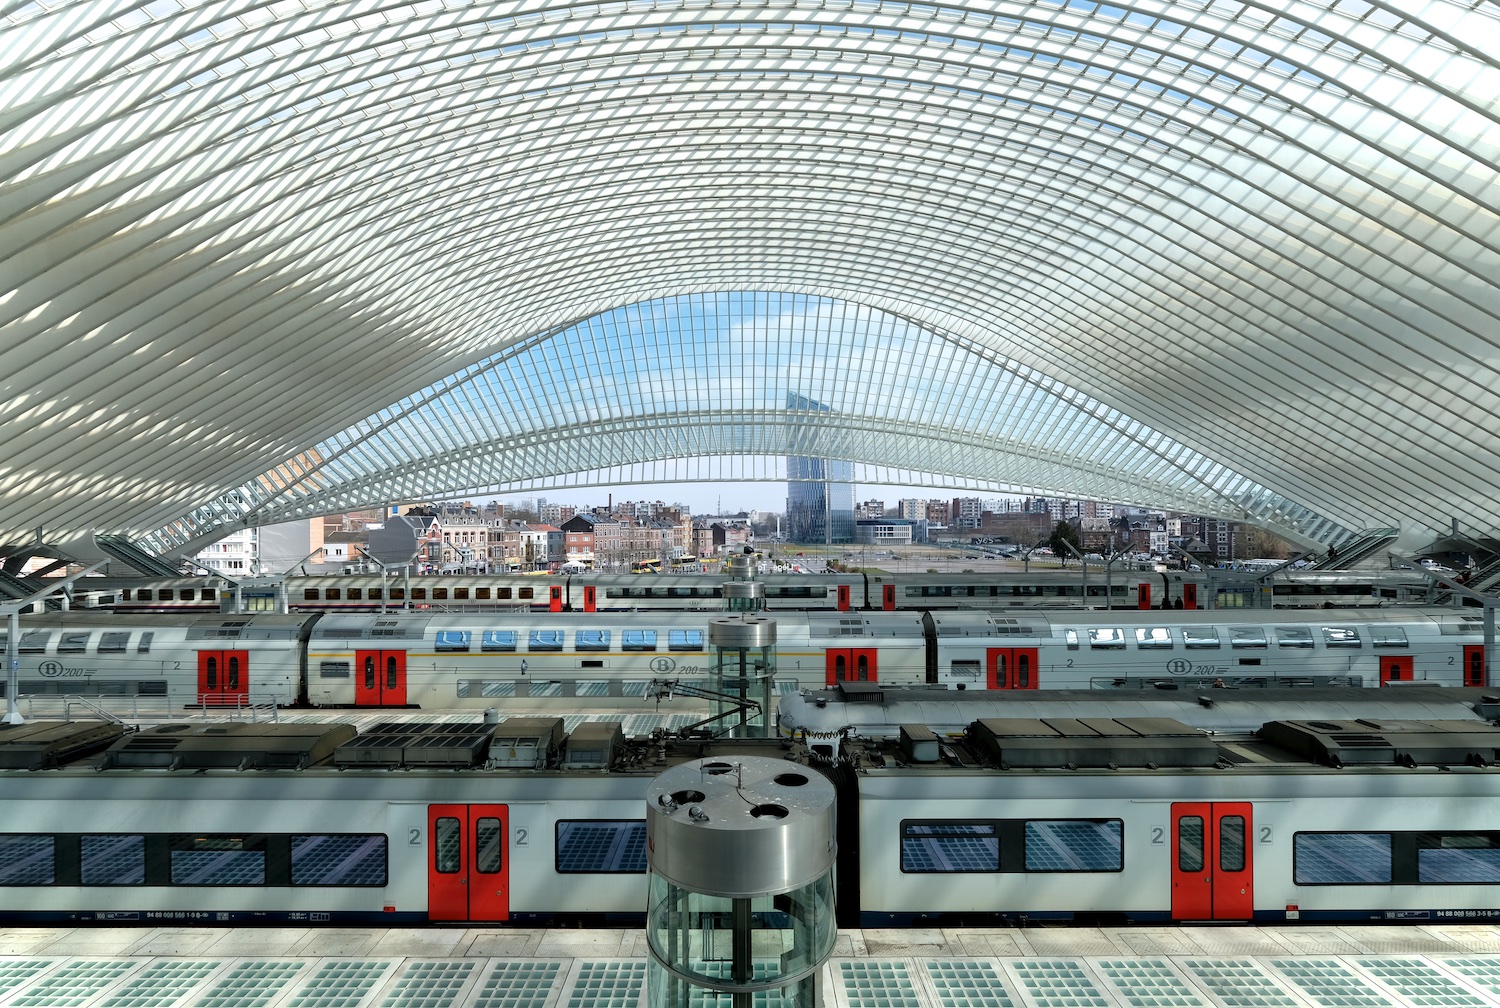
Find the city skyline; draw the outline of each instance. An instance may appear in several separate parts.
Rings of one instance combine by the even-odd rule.
[[[588,507],[603,505],[610,496],[616,504],[626,501],[659,501],[686,504],[694,515],[734,514],[744,510],[786,514],[787,482],[775,482],[626,484],[604,487],[564,488],[554,490],[484,497],[482,501],[497,500],[512,507],[526,500],[544,499],[550,503]],[[971,490],[902,487],[891,485],[854,483],[855,501],[882,500],[890,508],[900,499],[948,500],[958,497],[1010,498],[1020,495],[994,494],[977,495]]]

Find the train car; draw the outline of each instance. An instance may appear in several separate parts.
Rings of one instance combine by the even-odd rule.
[[[563,731],[561,718],[508,718],[492,723],[378,725],[362,734],[342,722],[231,726],[171,724],[135,733],[101,722],[0,727],[0,802],[10,812],[0,830],[0,921],[7,923],[455,923],[636,922],[645,914],[646,797],[652,779],[681,760],[772,757],[830,777],[837,791],[837,911],[841,926],[1019,924],[1047,920],[1081,922],[1500,921],[1500,703],[1459,692],[1402,691],[1384,698],[1386,717],[1269,719],[1248,730],[1237,710],[1209,732],[1138,704],[1084,717],[985,717],[949,733],[910,723],[894,738],[855,738],[836,756],[776,739],[626,738],[614,724]],[[769,896],[754,909],[775,912]]]
[[[184,706],[255,705],[485,707],[499,700],[567,703],[581,697],[640,702],[662,680],[713,689],[709,627],[727,614],[673,610],[461,613],[399,610],[382,613],[163,615],[80,611],[23,617],[17,654],[23,695],[154,696]],[[927,685],[978,691],[1304,686],[1488,685],[1482,616],[1473,610],[1397,608],[1372,610],[1062,611],[771,611],[777,627],[774,679],[778,693],[838,684]]]
[[[16,644],[19,694],[37,697],[72,695],[103,699],[135,697],[155,699],[178,706],[237,707],[256,705],[293,705],[305,700],[307,636],[316,617],[262,613],[227,616],[111,613],[106,611],[77,611],[24,616]],[[9,629],[0,628],[0,645],[8,647]]]

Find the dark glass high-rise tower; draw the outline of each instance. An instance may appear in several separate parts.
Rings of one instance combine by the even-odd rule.
[[[790,455],[787,459],[788,494],[787,503],[788,537],[792,542],[831,544],[853,543],[855,530],[854,507],[853,463],[843,460]],[[788,393],[787,409],[832,412],[828,406],[795,393]]]

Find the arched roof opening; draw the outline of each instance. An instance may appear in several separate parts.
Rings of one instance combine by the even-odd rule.
[[[1500,129],[1495,7],[1449,2],[1091,3],[667,0],[567,4],[300,0],[288,2],[12,3],[0,16],[0,233],[7,254],[0,294],[1,531],[9,543],[107,530],[186,541],[253,508],[280,515],[404,489],[423,498],[450,486],[562,485],[588,471],[698,459],[772,458],[817,448],[852,461],[975,482],[1234,513],[1313,542],[1371,525],[1500,531],[1499,355]],[[901,350],[997,380],[962,411],[960,397],[902,384],[875,385],[824,349],[879,358],[878,346],[791,328],[782,336],[804,362],[825,362],[828,416],[681,399],[678,386],[644,384],[628,412],[559,409],[549,384],[527,386],[528,407],[474,421],[468,460],[385,452],[515,360],[573,352],[572,336],[640,307],[754,295],[902,329]],[[583,374],[607,382],[645,332],[614,327]],[[678,325],[660,350],[703,364],[713,331]],[[1018,437],[1013,404],[1031,395],[1037,404],[1059,437]],[[907,397],[895,404],[859,394],[879,387]],[[1152,465],[1121,464],[1143,448]]]

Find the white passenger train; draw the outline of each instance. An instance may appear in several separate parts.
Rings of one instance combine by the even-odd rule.
[[[1364,691],[1381,704],[1379,717],[1268,721],[1251,734],[1224,725],[1212,732],[1161,716],[1049,717],[982,718],[952,734],[908,724],[897,739],[853,739],[837,758],[774,740],[631,739],[536,718],[444,727],[453,734],[423,738],[410,723],[358,735],[347,724],[169,725],[130,735],[103,724],[34,724],[0,729],[0,922],[507,923],[639,921],[645,906],[648,839],[644,802],[652,778],[683,759],[772,756],[807,774],[827,773],[837,788],[837,907],[842,925],[1191,921],[1500,921],[1500,741],[1493,703],[1471,706],[1475,691]],[[774,928],[778,906],[769,894],[754,906]]]
[[[714,655],[708,628],[721,614],[661,611],[576,613],[362,614],[179,616],[76,611],[23,618],[17,643],[21,695],[163,696],[168,704],[222,706],[260,704],[448,709],[512,704],[573,706],[581,697],[640,702],[654,682],[675,681],[713,689]],[[966,690],[1099,689],[1421,684],[1489,686],[1480,610],[1394,608],[1374,610],[1026,611],[1008,615],[973,611],[819,612],[776,613],[775,678],[781,692],[848,682],[933,685]]]

